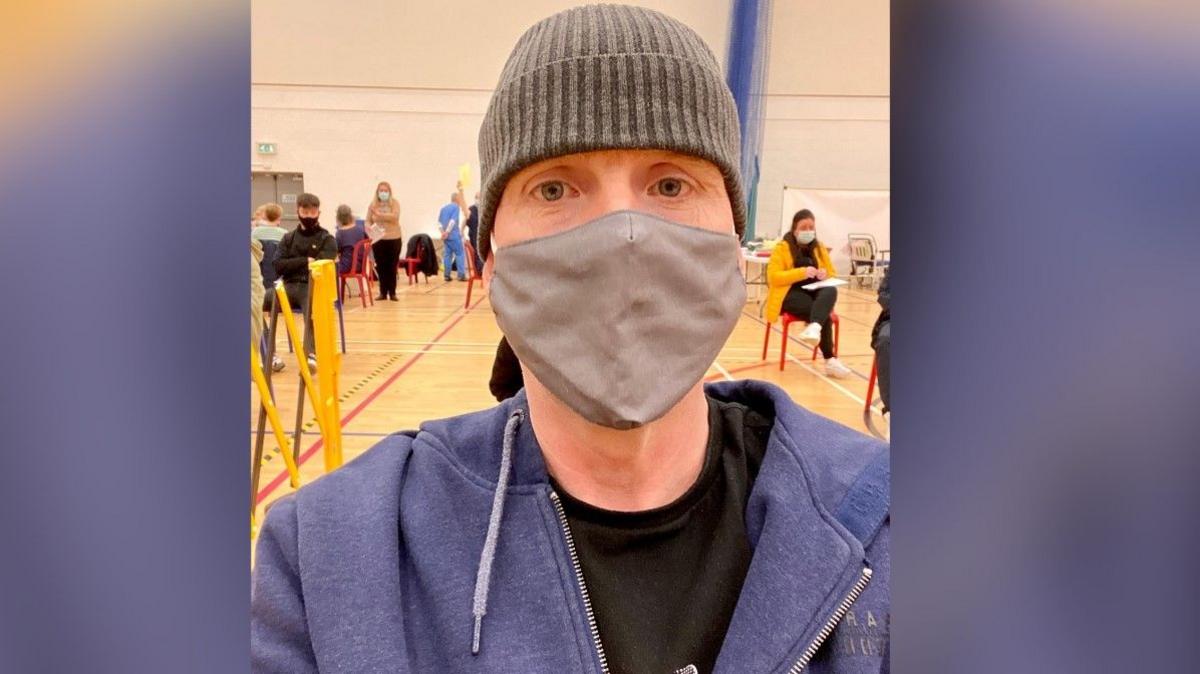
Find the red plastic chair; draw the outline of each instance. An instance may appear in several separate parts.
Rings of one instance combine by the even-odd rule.
[[[782,372],[785,368],[788,342],[788,335],[790,324],[795,322],[808,323],[804,320],[786,313],[781,313],[780,318],[782,325],[783,342],[781,347],[780,366]],[[831,312],[830,320],[834,333],[833,354],[836,358],[840,341],[840,323],[836,312]],[[772,330],[772,325],[767,323],[762,358],[766,361],[770,337]],[[812,360],[816,360],[819,349],[819,344],[812,350]]]
[[[471,295],[474,282],[477,279],[482,279],[482,274],[481,270],[477,270],[474,265],[475,253],[474,249],[469,241],[465,240],[463,242],[465,252],[466,264],[468,268],[468,275],[469,277],[465,304],[464,308],[470,308]]]
[[[877,355],[873,358],[871,371],[869,376],[865,402],[864,415],[864,419],[869,420],[870,411],[872,406],[874,393],[878,376],[878,372]]]
[[[409,285],[413,284],[418,272],[419,265],[423,256],[424,250],[423,242],[418,242],[415,251],[415,257],[403,257],[398,259],[398,268],[405,268]],[[425,278],[426,283],[428,283],[428,276],[426,273]]]
[[[370,253],[371,242],[368,238],[355,243],[352,249],[350,271],[344,274],[339,274],[339,299],[344,303],[347,280],[357,279],[359,288],[362,305],[365,309],[369,300],[373,306],[373,291],[370,278],[367,272],[367,259]]]

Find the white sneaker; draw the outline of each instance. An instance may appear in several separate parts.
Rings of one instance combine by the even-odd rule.
[[[820,323],[811,322],[807,324],[805,328],[799,336],[799,340],[819,341],[822,327]]]
[[[285,364],[283,360],[278,356],[274,356],[272,362],[272,372],[280,372],[285,368]]]
[[[834,358],[830,358],[825,361],[825,371],[827,376],[835,378],[846,378],[851,374],[851,370],[842,364],[840,362],[835,356]]]
[[[315,375],[317,371],[317,361],[315,357],[311,355],[307,357],[309,369],[311,374]]]

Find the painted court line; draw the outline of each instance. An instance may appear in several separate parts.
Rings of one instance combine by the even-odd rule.
[[[705,382],[711,382],[723,377],[736,373],[764,367],[771,364],[767,362],[760,361],[752,365],[728,369],[726,371],[723,367],[724,374],[710,375],[703,380]]]
[[[788,354],[788,360],[802,367],[819,378],[823,380],[855,401],[860,405],[865,405],[864,399],[858,396],[844,387],[828,376],[818,371],[815,367],[811,366],[808,362],[799,360],[795,356]]]
[[[839,383],[818,371],[808,363],[800,360],[789,354],[788,359],[810,371],[811,373],[824,380],[832,386],[839,390],[858,403],[865,406],[866,402],[863,398],[856,395],[839,384]],[[871,411],[882,418],[882,413],[877,409],[877,405],[871,405]]]
[[[385,437],[393,434],[392,433],[378,432],[350,432],[344,431],[340,434],[344,437]],[[252,429],[250,432],[251,435],[256,435],[256,431]]]
[[[424,349],[416,348],[392,349],[370,349],[356,348],[353,352],[357,354],[395,354],[418,353],[427,353],[431,355],[441,356],[452,355],[470,355],[495,356],[495,350],[482,351],[472,350],[451,349],[437,348]]]
[[[725,379],[729,381],[733,381],[734,379],[731,373],[718,362],[714,361],[713,365],[721,374]]]
[[[340,420],[340,424],[343,428],[401,376],[424,355],[425,351],[418,352],[382,383]],[[261,489],[256,496],[256,505],[260,503],[276,489],[288,479],[286,470],[281,472],[265,487]],[[323,446],[323,438],[320,438],[301,454],[297,462],[297,466],[301,466]],[[437,335],[428,342],[426,346],[431,347],[453,328],[468,314],[465,310],[461,315],[448,325]]]
[[[865,400],[850,391],[832,379],[821,373],[804,361],[799,360],[793,354],[788,354],[788,359],[797,364],[803,367],[808,371],[829,384],[849,397],[860,405],[865,405]],[[863,380],[869,380],[869,377],[864,375],[853,368],[846,368]],[[743,313],[762,325],[768,325],[765,321],[749,314]],[[789,340],[804,346],[804,343],[795,338],[793,335],[789,335]],[[783,331],[773,326],[770,326],[774,333],[781,335]],[[874,405],[871,410],[875,410]]]
[[[794,333],[788,336],[789,341],[802,347],[809,351],[813,349],[813,344],[807,344],[795,337]],[[743,311],[743,314],[764,326],[768,325],[764,320]],[[869,377],[852,368],[847,368],[862,380],[867,381]],[[770,326],[774,334],[782,335],[782,330],[772,324]],[[850,354],[844,357],[859,357],[859,355]],[[793,357],[789,353],[789,358]]]
[[[414,345],[419,346],[427,343],[419,340],[371,340],[367,339],[359,340],[352,340],[348,339],[348,344],[385,344],[408,345]],[[453,341],[448,340],[441,343],[442,345],[451,346],[487,346],[494,347],[496,342]]]

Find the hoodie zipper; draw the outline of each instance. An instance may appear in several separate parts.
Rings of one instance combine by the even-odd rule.
[[[804,651],[800,659],[788,670],[788,674],[798,674],[805,669],[819,648],[823,644],[857,599],[865,589],[872,576],[872,568],[864,567],[858,580],[823,626],[814,639]]]
[[[564,535],[570,558],[582,597],[588,626],[600,662],[602,674],[609,674],[606,656],[601,642],[595,617],[574,542],[565,513],[557,493],[551,489],[550,496],[556,511]]]

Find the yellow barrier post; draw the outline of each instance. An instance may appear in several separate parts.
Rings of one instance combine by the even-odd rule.
[[[297,488],[301,485],[298,469],[291,452],[290,445],[281,423],[262,369],[261,362],[256,348],[253,344],[250,349],[251,361],[251,375],[259,393],[262,404],[266,410],[268,418],[284,459],[292,487]]]
[[[318,390],[326,421],[324,451],[326,472],[332,472],[342,464],[340,419],[337,384],[340,368],[340,356],[336,347],[335,308],[337,275],[334,260],[315,260],[309,263],[310,277],[310,302],[317,363]]]
[[[301,376],[313,407],[321,436],[328,443],[327,430],[327,420],[324,415],[324,406],[320,404],[320,398],[309,367],[301,336],[295,323],[294,316],[285,290],[281,281],[277,281],[275,287],[276,302],[280,308],[280,313],[284,320],[286,331],[293,346]]]

